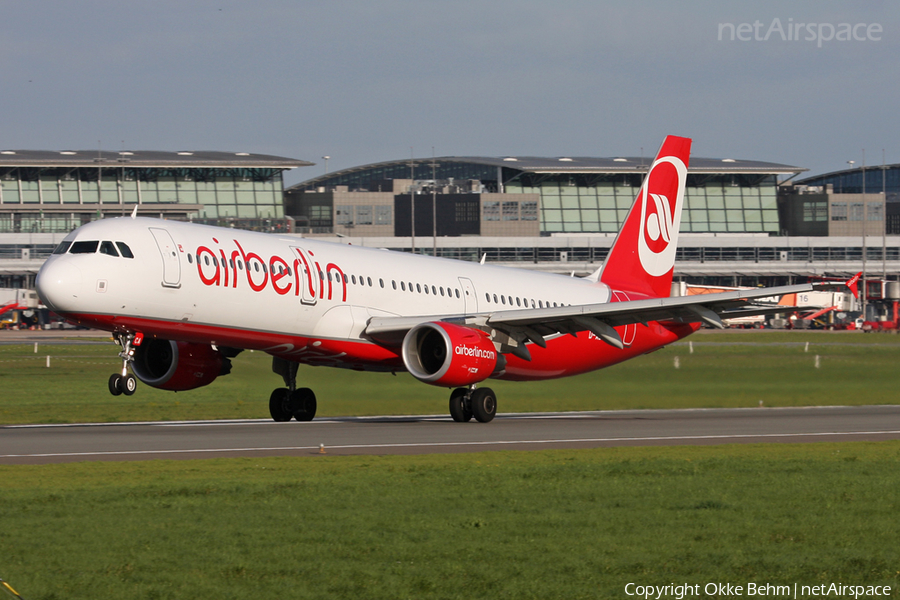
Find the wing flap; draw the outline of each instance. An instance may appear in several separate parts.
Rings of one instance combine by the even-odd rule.
[[[561,334],[575,334],[588,330],[617,348],[622,341],[613,328],[625,325],[655,321],[670,321],[688,323],[702,321],[717,327],[724,326],[720,319],[790,311],[791,307],[768,304],[753,304],[753,300],[810,291],[814,288],[811,284],[794,285],[752,290],[738,290],[713,294],[659,298],[585,305],[502,311],[469,315],[429,315],[417,317],[372,317],[364,333],[377,342],[392,346],[399,345],[408,330],[423,322],[443,321],[485,329],[495,329],[524,344],[527,340],[545,347],[545,337]]]

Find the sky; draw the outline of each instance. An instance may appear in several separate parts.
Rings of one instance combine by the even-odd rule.
[[[287,186],[322,174],[327,171],[414,156],[633,156],[653,154],[667,133],[692,137],[695,156],[771,161],[804,167],[814,174],[847,168],[847,160],[875,164],[900,162],[900,3],[886,1],[700,2],[550,0],[383,0],[311,2],[294,0],[157,0],[153,2],[5,0],[0,25],[0,102],[3,118],[0,149],[67,150],[210,150],[271,154],[318,163],[284,175]]]

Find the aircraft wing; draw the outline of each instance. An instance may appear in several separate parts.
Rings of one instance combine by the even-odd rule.
[[[399,344],[407,331],[420,323],[442,321],[477,327],[488,327],[505,333],[513,342],[515,348],[524,348],[524,343],[530,341],[544,348],[545,337],[560,334],[575,334],[582,331],[590,331],[611,345],[622,348],[622,341],[614,327],[653,321],[696,322],[701,321],[717,328],[724,328],[721,319],[789,311],[791,307],[752,303],[756,299],[812,291],[811,283],[789,286],[731,291],[722,293],[660,298],[536,309],[507,310],[473,315],[458,315],[407,317],[375,317],[370,320],[364,333],[376,341],[390,345]],[[520,351],[510,350],[515,355],[528,354]]]

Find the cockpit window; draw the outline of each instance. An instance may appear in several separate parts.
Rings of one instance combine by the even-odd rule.
[[[63,241],[55,248],[52,254],[65,254],[69,248],[72,243],[71,241]]]
[[[77,241],[72,244],[69,250],[69,253],[76,254],[87,254],[96,252],[100,241],[93,240],[95,241]]]
[[[110,241],[102,241],[100,245],[100,253],[108,255],[115,257],[119,257],[119,255],[115,248],[114,244]]]
[[[116,245],[121,253],[123,257],[131,259],[135,257],[134,256],[128,245],[123,242],[116,242]]]

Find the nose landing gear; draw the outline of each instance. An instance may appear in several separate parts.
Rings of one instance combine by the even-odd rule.
[[[108,381],[108,388],[111,394],[115,396],[122,394],[128,396],[133,395],[136,390],[137,380],[134,375],[128,373],[128,364],[134,360],[134,347],[140,344],[142,337],[140,333],[136,334],[128,333],[123,335],[117,332],[113,334],[115,340],[122,348],[119,355],[123,362],[121,373],[115,373],[111,375]]]

